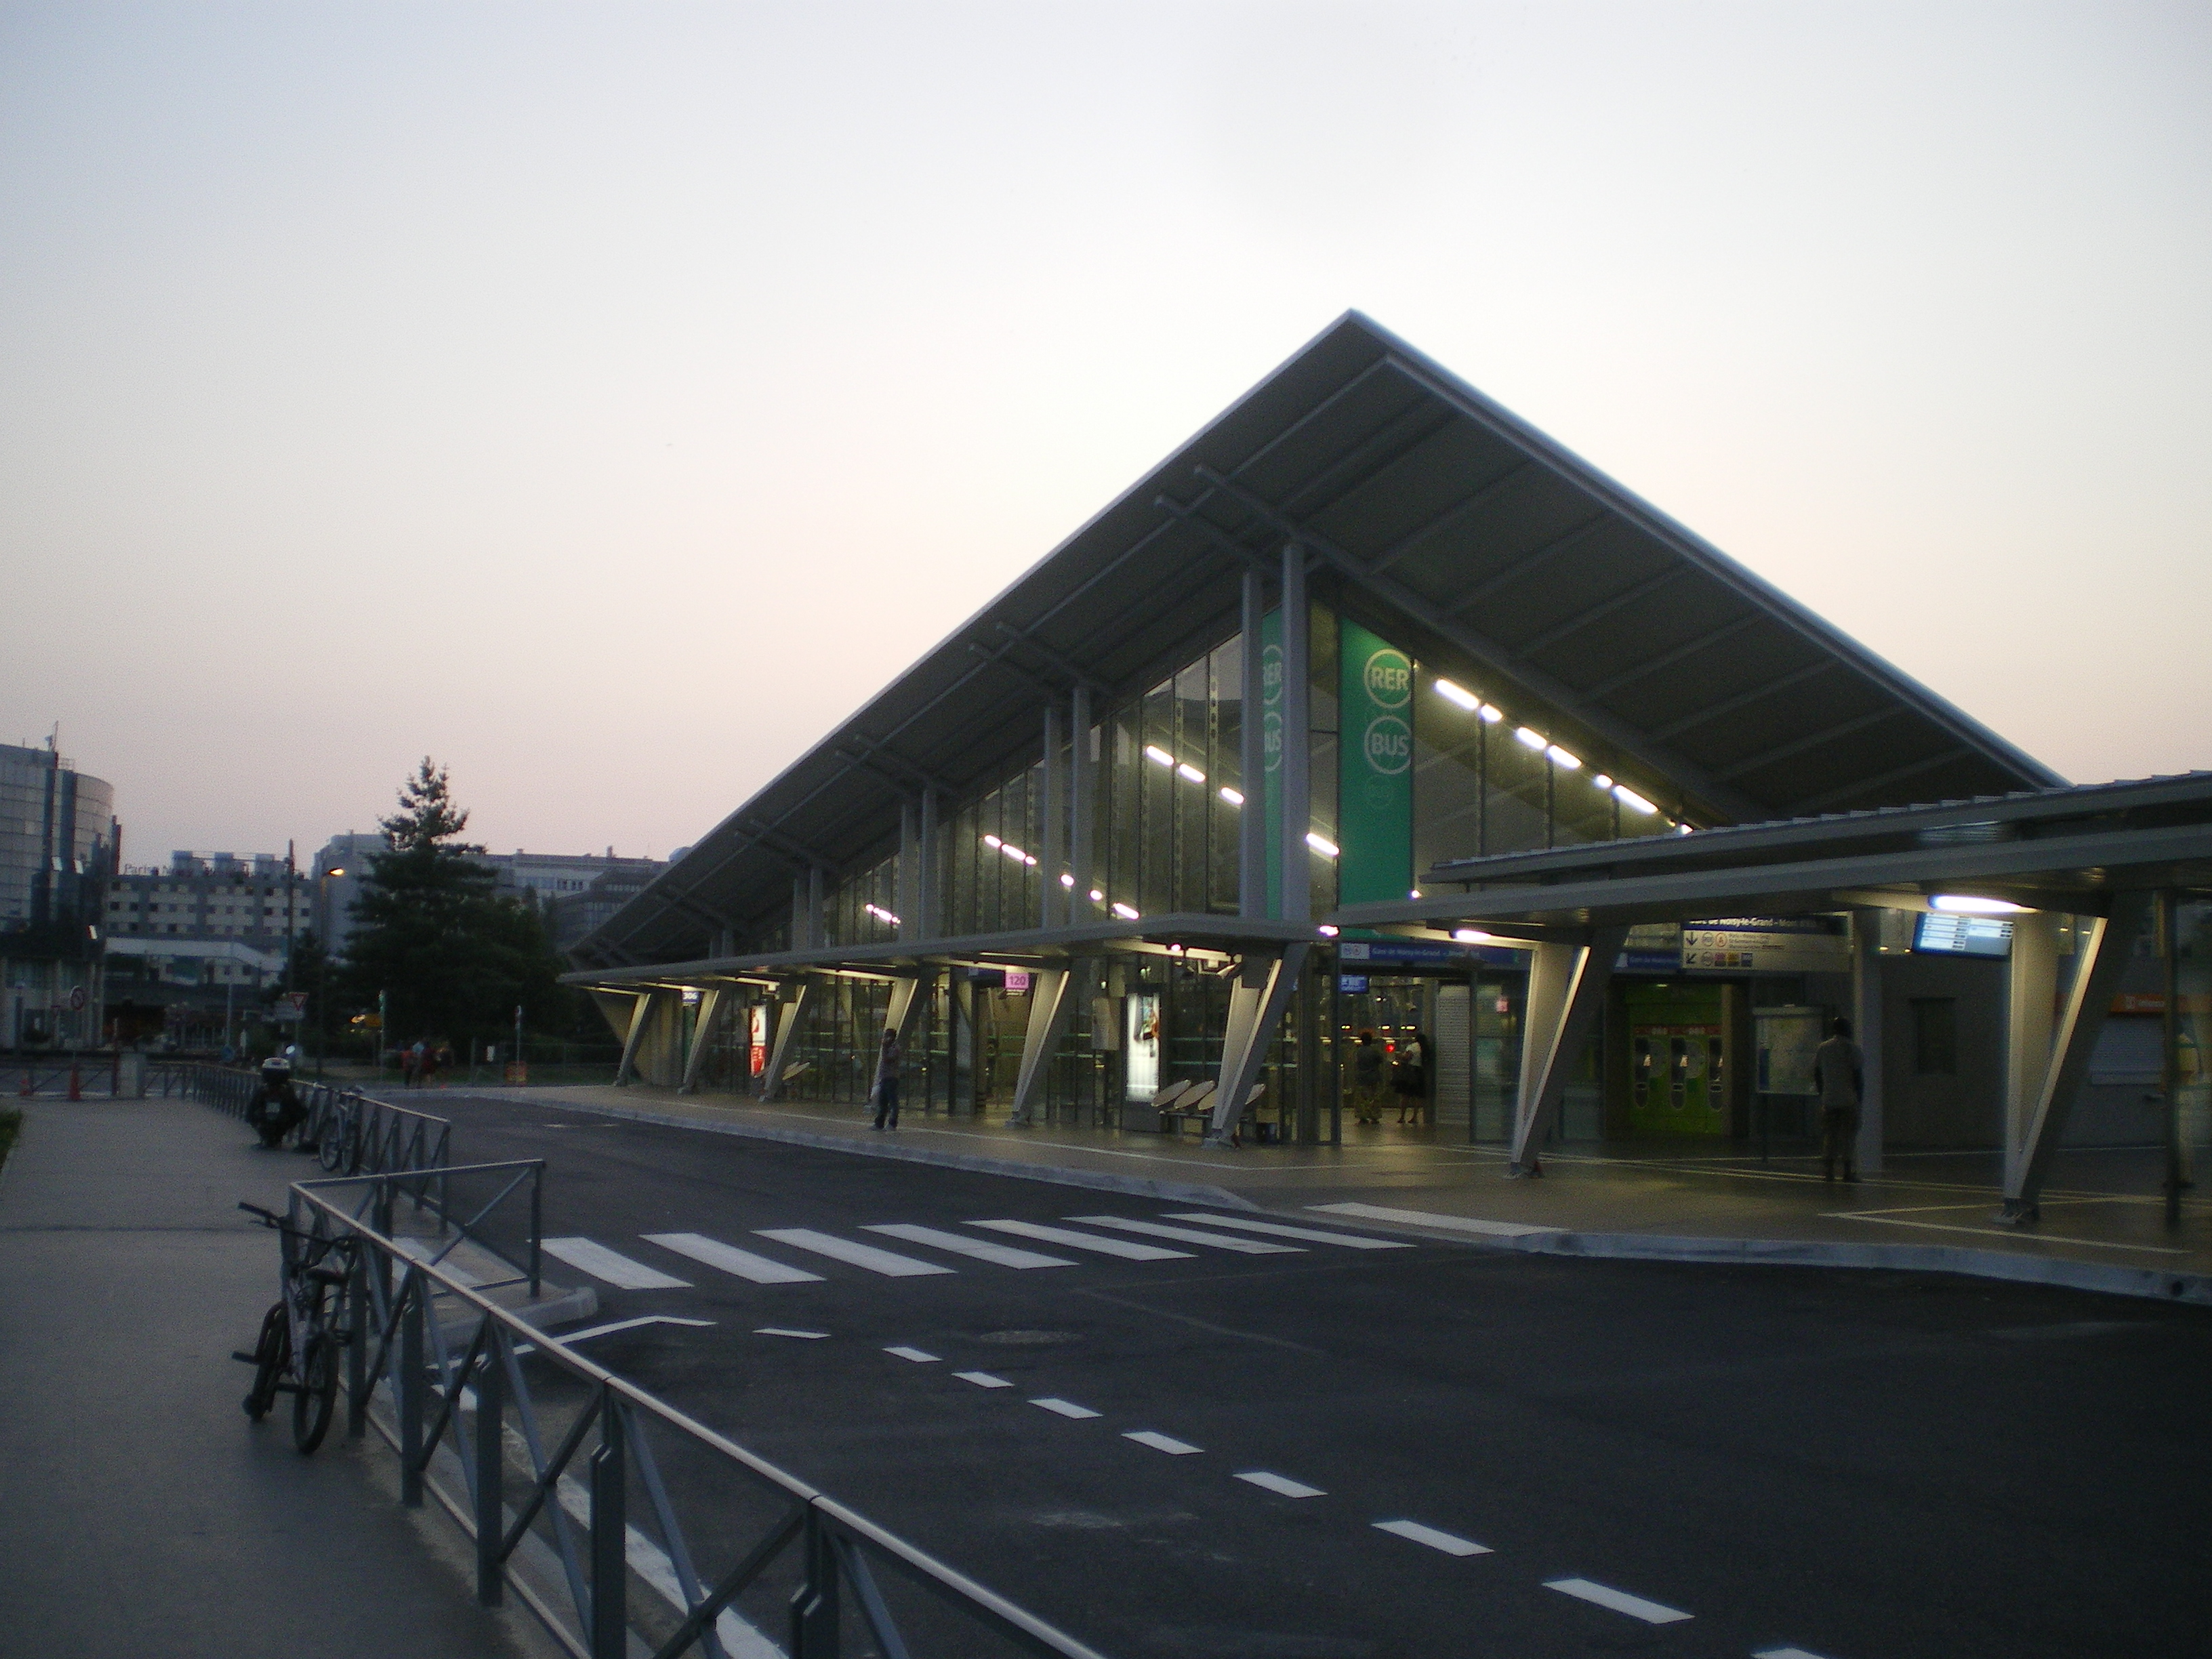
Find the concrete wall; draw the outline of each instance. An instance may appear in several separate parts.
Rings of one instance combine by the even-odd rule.
[[[1886,1145],[1895,1147],[1995,1146],[2002,1143],[2002,1094],[2005,1074],[2006,966],[2001,962],[1951,960],[1934,956],[1894,955],[1882,957],[1883,1019],[1883,1101]],[[1914,1000],[1949,1000],[1953,1006],[1955,1035],[1955,1066],[1948,1074],[1919,1071]]]

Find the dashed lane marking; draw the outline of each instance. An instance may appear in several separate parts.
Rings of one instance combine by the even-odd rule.
[[[978,1387],[991,1389],[1011,1388],[1014,1385],[1007,1380],[987,1372],[977,1370],[964,1370],[953,1373],[954,1376]]]
[[[1693,1615],[1577,1577],[1545,1582],[1545,1587],[1654,1625],[1668,1624],[1689,1620]]]
[[[992,1219],[970,1221],[969,1225],[1133,1261],[1150,1261],[1189,1258],[1189,1252],[1075,1231],[1072,1230],[1016,1220]]]
[[[1199,1454],[1203,1449],[1166,1435],[1149,1431],[1125,1431],[1123,1437],[1170,1455],[1184,1455]]]
[[[1029,1403],[1068,1419],[1097,1419],[1102,1413],[1058,1397],[1044,1397],[1030,1400]]]
[[[647,1242],[732,1274],[760,1284],[822,1282],[823,1275],[787,1265],[697,1233],[667,1233],[643,1235]]]
[[[809,1229],[755,1230],[759,1235],[887,1276],[900,1277],[952,1273],[957,1270]]]
[[[886,1346],[884,1352],[916,1364],[939,1363],[939,1357],[915,1347],[903,1345]]]
[[[772,1327],[754,1328],[753,1334],[778,1337],[809,1340],[825,1340],[830,1334],[827,1332]]]
[[[1270,1472],[1255,1470],[1237,1473],[1235,1478],[1287,1498],[1304,1498],[1326,1496],[1322,1490]]]
[[[1488,1547],[1410,1520],[1395,1520],[1371,1523],[1376,1528],[1455,1556],[1464,1557],[1492,1553]]]
[[[1784,1646],[1757,1651],[1752,1659],[1822,1659],[1820,1656],[1795,1646]]]
[[[1348,1202],[1307,1206],[1317,1211],[1457,1231],[1488,1236],[1513,1237],[1565,1231],[1559,1227],[1504,1222],[1441,1213]]]
[[[544,1252],[586,1273],[620,1288],[639,1290],[690,1288],[690,1283],[642,1264],[583,1237],[547,1237],[541,1242]]]
[[[1168,1220],[1201,1222],[1206,1224],[1360,1249],[1392,1249],[1418,1248],[1409,1241],[1381,1239],[1206,1212],[1167,1212]]]
[[[939,1229],[914,1224],[872,1224],[864,1229],[1004,1267],[1024,1270],[1080,1265],[1072,1261],[982,1240],[972,1239]]]
[[[1301,1253],[1303,1248],[1205,1232],[1198,1230],[1111,1216],[1091,1215],[1066,1218],[1082,1224],[1173,1239],[1244,1254]]]

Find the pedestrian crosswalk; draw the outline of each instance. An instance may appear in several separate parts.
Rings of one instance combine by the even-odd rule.
[[[898,1222],[861,1224],[857,1231],[900,1243],[902,1250],[813,1227],[752,1228],[751,1239],[782,1248],[776,1255],[696,1231],[652,1232],[615,1244],[577,1235],[543,1239],[545,1254],[607,1285],[635,1291],[691,1290],[695,1283],[653,1264],[650,1252],[664,1252],[720,1274],[768,1286],[824,1283],[835,1274],[816,1270],[831,1263],[890,1279],[917,1279],[995,1268],[1020,1271],[1081,1267],[1083,1255],[1141,1264],[1192,1260],[1210,1250],[1246,1255],[1297,1255],[1322,1247],[1360,1250],[1414,1248],[1405,1242],[1199,1211],[1173,1211],[1160,1219],[1120,1214],[1085,1214],[1063,1218],[1066,1225],[1008,1218],[976,1218],[952,1226]],[[1007,1237],[1056,1247],[1073,1254],[1054,1255],[1001,1241]],[[811,1265],[801,1266],[787,1257],[794,1252]]]

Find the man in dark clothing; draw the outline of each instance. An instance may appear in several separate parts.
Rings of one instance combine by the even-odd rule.
[[[887,1027],[883,1033],[873,1091],[876,1107],[873,1127],[878,1130],[897,1127],[901,1067],[902,1064],[902,1051],[895,1030]]]
[[[294,1086],[289,1061],[278,1055],[264,1062],[246,1114],[247,1122],[257,1130],[263,1147],[274,1148],[307,1116],[307,1110]]]
[[[1840,1162],[1844,1182],[1856,1182],[1856,1142],[1860,1125],[1863,1085],[1862,1050],[1851,1039],[1850,1021],[1839,1018],[1832,1022],[1832,1036],[1815,1050],[1814,1080],[1820,1103],[1822,1121],[1822,1162],[1824,1179],[1832,1182]]]

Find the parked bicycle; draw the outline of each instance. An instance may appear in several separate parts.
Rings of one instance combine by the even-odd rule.
[[[281,1393],[293,1395],[293,1442],[302,1455],[315,1452],[326,1435],[334,1410],[342,1350],[354,1339],[351,1287],[357,1243],[350,1238],[319,1238],[297,1229],[273,1212],[241,1200],[238,1207],[259,1218],[262,1224],[280,1232],[300,1254],[286,1278],[284,1292],[266,1312],[252,1352],[234,1352],[233,1358],[255,1366],[254,1381],[241,1406],[249,1417],[258,1423],[270,1413]]]

